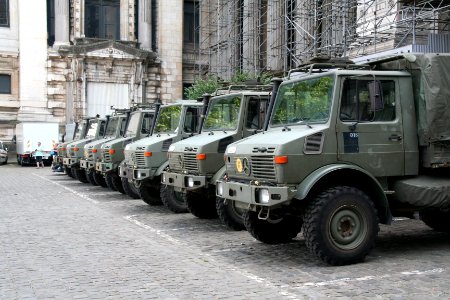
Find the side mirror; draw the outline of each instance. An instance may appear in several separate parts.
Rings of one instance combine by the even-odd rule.
[[[369,98],[370,102],[369,111],[371,112],[380,111],[384,109],[384,105],[382,89],[381,83],[379,80],[375,80],[368,83]]]

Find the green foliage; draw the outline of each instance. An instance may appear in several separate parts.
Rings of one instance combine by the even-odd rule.
[[[272,124],[282,124],[297,123],[303,121],[319,121],[328,119],[330,106],[331,106],[331,93],[333,85],[333,78],[329,77],[323,77],[318,79],[306,80],[293,83],[285,86],[280,90],[275,109],[275,113],[273,119]]]
[[[217,77],[211,76],[204,79],[197,79],[191,87],[185,88],[185,92],[187,99],[191,99],[195,100],[201,97],[206,93],[210,94],[214,93],[217,89],[221,87],[221,83],[219,81]]]
[[[181,115],[181,105],[172,105],[174,106],[162,107],[160,112],[158,118],[155,130],[155,132],[159,133],[164,132],[173,132],[177,129]]]
[[[238,97],[228,97],[224,98],[213,100],[204,125],[204,129],[216,130],[220,129],[224,129],[231,130],[236,128],[238,119],[239,109],[240,111],[241,99]]]

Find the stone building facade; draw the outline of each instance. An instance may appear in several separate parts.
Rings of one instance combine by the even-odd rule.
[[[14,134],[15,124],[26,121],[45,122],[59,122],[61,135],[65,126],[86,116],[98,114],[103,115],[111,113],[111,106],[123,108],[136,103],[145,103],[157,101],[170,102],[183,98],[183,87],[194,82],[192,50],[196,45],[184,36],[196,28],[186,28],[183,22],[190,21],[189,26],[196,23],[186,16],[186,11],[196,2],[192,0],[37,0],[30,1],[11,0],[0,0],[0,22],[5,14],[8,22],[0,26],[0,87],[5,86],[5,90],[0,90],[0,140],[10,140]],[[188,49],[186,55],[182,49]]]

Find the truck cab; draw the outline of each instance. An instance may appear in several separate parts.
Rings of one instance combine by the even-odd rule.
[[[126,192],[130,197],[137,198],[141,198],[150,205],[160,203],[159,193],[161,180],[160,176],[162,172],[168,165],[167,156],[167,151],[172,144],[191,137],[199,132],[201,117],[203,109],[202,102],[191,100],[181,100],[172,104],[164,105],[160,107],[155,126],[154,131],[152,135],[129,144],[124,148],[125,160],[121,163],[119,175],[122,177],[122,184]]]
[[[89,122],[85,137],[82,139],[74,141],[70,143],[66,146],[67,150],[67,156],[63,160],[63,165],[71,169],[72,175],[73,177],[78,179],[82,182],[87,183],[88,181],[84,169],[80,169],[80,160],[84,154],[84,148],[85,144],[103,137],[105,133],[105,129],[108,121],[109,116],[108,118],[96,118],[89,120]]]
[[[102,144],[99,150],[100,154],[100,159],[96,163],[95,168],[98,173],[105,178],[107,186],[113,190],[116,190],[122,193],[125,193],[118,172],[119,166],[124,158],[124,153],[123,153],[125,146],[135,141],[151,135],[154,127],[154,122],[157,112],[158,105],[142,105],[134,107],[132,109],[124,136]]]
[[[225,153],[226,175],[217,181],[215,194],[245,209],[244,218],[246,229],[257,239],[266,243],[284,242],[293,238],[303,229],[307,247],[324,262],[334,265],[350,264],[362,261],[373,247],[380,223],[389,225],[393,216],[412,216],[415,211],[425,212],[430,209],[436,212],[434,216],[441,216],[441,222],[450,231],[449,214],[438,210],[443,207],[450,207],[450,198],[446,192],[450,189],[450,180],[437,169],[448,166],[450,147],[440,139],[445,139],[445,133],[433,139],[431,132],[421,143],[418,138],[432,122],[418,122],[425,114],[428,118],[450,99],[448,89],[433,89],[432,94],[421,81],[432,77],[441,85],[434,74],[447,74],[441,69],[450,67],[450,55],[436,63],[437,59],[424,57],[388,58],[372,65],[339,64],[311,65],[299,71],[301,75],[296,78],[288,78],[279,86],[267,131],[229,145]],[[430,200],[417,199],[430,191]],[[431,148],[434,155],[427,155]],[[447,135],[449,130],[441,126]]]
[[[161,200],[168,208],[176,212],[177,204],[185,202],[190,212],[200,218],[208,218],[217,217],[216,200],[214,193],[215,181],[224,174],[225,170],[223,155],[227,146],[235,141],[244,139],[262,130],[270,96],[270,86],[261,86],[251,90],[238,91],[234,90],[225,91],[224,94],[212,97],[208,106],[208,110],[200,134],[189,139],[180,141],[171,145],[168,152],[169,169],[162,174]]]
[[[85,170],[87,179],[91,184],[96,185],[100,185],[106,188],[106,183],[104,180],[103,176],[98,176],[95,170],[95,166],[96,162],[100,160],[100,151],[101,145],[105,143],[121,137],[125,134],[125,131],[129,115],[129,110],[116,110],[113,116],[110,117],[105,130],[105,135],[101,138],[88,143],[84,147],[84,157],[80,161],[80,168]]]
[[[72,173],[69,166],[65,165],[64,164],[64,160],[67,156],[67,149],[68,145],[75,141],[80,140],[85,138],[89,125],[89,123],[92,118],[90,117],[86,117],[81,121],[76,123],[75,129],[74,132],[73,137],[70,141],[64,142],[59,144],[57,150],[57,160],[61,167],[63,167],[66,174],[72,177]]]

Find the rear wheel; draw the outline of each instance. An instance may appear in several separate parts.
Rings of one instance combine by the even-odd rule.
[[[229,229],[238,231],[245,229],[243,215],[245,210],[239,208],[235,206],[235,201],[229,200],[225,204],[225,199],[217,196],[216,201],[216,208],[219,218]]]
[[[211,196],[209,192],[203,189],[198,192],[188,192],[184,195],[186,195],[186,204],[189,211],[195,216],[202,219],[210,219],[218,217],[215,205],[215,197]]]
[[[345,186],[339,186],[328,189],[321,193],[314,199],[309,204],[305,210],[303,230],[307,246],[312,253],[328,264],[333,265],[344,265],[362,262],[374,246],[376,237],[379,230],[378,219],[375,207],[369,197],[363,192],[357,188]]]
[[[181,213],[188,212],[187,206],[185,200],[185,194],[181,192],[174,191],[174,187],[166,185],[161,185],[160,192],[160,196],[161,200],[165,207],[166,207],[171,211],[175,213]]]
[[[421,220],[428,226],[437,231],[441,232],[445,232],[449,233],[450,231],[450,211],[443,211],[439,209],[425,209],[427,210],[420,211],[419,214]]]
[[[142,200],[146,203],[153,206],[154,205],[160,205],[162,204],[161,199],[159,193],[160,185],[159,181],[159,177],[157,177],[152,180],[148,178],[141,181],[140,187],[139,188],[139,192]]]
[[[103,174],[99,173],[95,171],[94,172],[93,177],[95,181],[97,184],[98,185],[104,187],[108,187],[107,182],[106,184],[105,176],[104,178]]]
[[[278,215],[272,212],[267,219],[260,219],[258,216],[258,212],[250,211],[246,211],[243,216],[245,227],[254,238],[264,243],[271,244],[276,244],[289,242],[298,235],[302,227],[302,220],[301,218],[289,215]]]
[[[134,184],[129,182],[127,178],[121,177],[121,179],[122,185],[124,190],[127,195],[134,199],[139,199],[140,197],[139,191],[138,188],[135,187]]]
[[[85,170],[86,178],[88,181],[90,183],[95,186],[97,186],[98,185],[96,181],[95,180],[94,176],[95,172],[93,169],[87,169]]]

